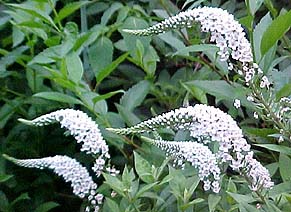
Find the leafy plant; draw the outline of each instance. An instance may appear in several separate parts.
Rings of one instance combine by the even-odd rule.
[[[46,1],[29,0],[17,2],[7,1],[1,5],[0,28],[1,33],[0,46],[0,93],[0,132],[1,152],[4,157],[0,159],[0,211],[75,211],[92,209],[107,211],[290,211],[290,132],[290,37],[288,31],[290,27],[290,5],[284,1],[221,0],[179,1],[65,1],[50,0]],[[91,183],[79,187],[91,187],[81,195],[76,191],[73,167],[78,167]],[[71,183],[66,183],[49,172],[22,168],[12,165],[6,159],[23,166],[53,169],[55,173]],[[59,121],[66,130],[67,137],[62,136],[64,131],[55,125],[35,128],[24,124],[50,123]],[[222,162],[219,155],[228,138],[231,144],[224,154],[233,158]],[[55,160],[63,160],[69,174],[64,176]],[[214,164],[210,174],[202,175],[208,164]],[[244,150],[238,153],[235,144],[239,140]],[[102,151],[97,151],[102,143],[107,145]],[[218,114],[220,118],[215,122],[210,121]],[[70,184],[76,196],[70,194]],[[106,158],[103,150],[112,157]],[[91,136],[97,135],[99,143]],[[70,142],[75,138],[79,143]],[[208,161],[203,165],[197,162]],[[206,160],[213,156],[214,160]],[[108,162],[107,168],[103,160]]]

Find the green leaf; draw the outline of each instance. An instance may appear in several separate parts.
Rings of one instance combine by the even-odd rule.
[[[281,153],[279,159],[279,167],[281,176],[283,180],[283,182],[290,181],[291,179],[291,168],[290,170],[291,159],[286,155]]]
[[[12,35],[13,43],[13,47],[16,47],[18,45],[24,40],[25,36],[24,34],[18,27],[14,26],[12,28]]]
[[[30,198],[28,194],[29,193],[23,193],[20,195],[10,203],[10,207],[11,205],[12,207],[19,202],[25,200],[29,200]]]
[[[254,54],[256,62],[259,63],[259,60],[260,62],[262,56],[261,55],[261,43],[263,35],[267,28],[271,23],[272,19],[270,15],[270,13],[267,13],[260,21],[255,28],[253,32],[253,38]]]
[[[106,181],[104,182],[108,185],[115,191],[120,195],[124,197],[125,197],[125,193],[124,193],[126,188],[125,187],[121,181],[116,177],[114,177],[109,174],[103,173],[103,175]]]
[[[159,183],[157,182],[153,182],[155,183],[151,183],[144,186],[140,188],[139,189],[135,196],[135,200],[136,199],[140,197],[146,192],[156,185],[157,184]]]
[[[107,66],[111,64],[113,55],[113,45],[111,40],[104,36],[101,37],[89,47],[89,60],[92,68],[96,76],[98,75],[101,70],[102,70]]]
[[[97,72],[96,73],[96,79],[97,83],[101,83],[102,80],[109,75],[110,75],[110,73],[116,69],[120,63],[122,63],[127,57],[129,53],[124,53],[124,54],[120,56],[115,60],[101,70]]]
[[[118,204],[109,198],[106,198],[105,203],[104,201],[104,206],[103,210],[106,212],[119,212],[120,210]]]
[[[51,202],[47,202],[40,205],[36,208],[34,212],[45,212],[50,211],[50,210],[59,206],[60,206],[58,203],[50,201]]]
[[[250,203],[256,201],[256,199],[254,199],[251,195],[251,194],[245,195],[229,192],[227,191],[227,194],[231,196],[237,203],[242,203],[242,202],[246,203]]]
[[[202,52],[207,50],[208,51],[212,51],[217,52],[219,50],[218,47],[212,44],[201,44],[197,45],[193,45],[180,49],[172,55],[175,56],[177,55],[182,56],[189,56],[187,55],[191,52]]]
[[[264,55],[272,46],[276,44],[276,43],[289,29],[291,25],[291,11],[288,12],[277,17],[271,24],[264,33],[262,38],[261,45],[261,54]]]
[[[108,22],[114,13],[118,10],[124,6],[119,2],[114,2],[103,14],[101,18],[101,24],[103,25],[107,25]]]
[[[28,64],[29,65],[31,65],[35,63],[46,64],[54,62],[63,58],[72,48],[74,44],[73,42],[69,41],[67,41],[60,45],[51,47],[44,50],[34,57]]]
[[[251,205],[244,202],[239,202],[239,211],[242,212],[260,212],[260,210],[259,210],[255,207]]]
[[[276,94],[276,100],[279,101],[280,99],[280,98],[284,97],[288,97],[291,93],[291,83],[287,83],[289,84],[285,84]]]
[[[41,92],[33,95],[35,97],[44,98],[44,99],[56,101],[61,102],[72,104],[79,104],[83,105],[83,103],[79,100],[73,97],[66,94],[61,93],[57,92]]]
[[[190,92],[193,97],[194,97],[202,103],[205,104],[207,104],[207,98],[206,93],[202,90],[194,86],[187,84],[181,82],[182,86],[189,92]]]
[[[186,178],[180,170],[177,170],[171,167],[169,167],[169,174],[172,179],[169,183],[170,189],[171,187],[171,192],[177,197],[178,197],[182,198],[184,191],[186,187]]]
[[[152,168],[149,162],[144,159],[135,152],[134,153],[134,159],[135,167],[136,171],[139,176],[140,179],[149,184],[154,182],[154,178],[152,174]]]
[[[1,129],[5,126],[7,122],[15,112],[18,107],[20,106],[24,103],[22,98],[17,98],[12,100],[11,100],[6,103],[5,104],[1,106],[0,111],[0,129]]]
[[[136,48],[137,40],[141,40],[140,41],[142,44],[145,51],[146,52],[148,47],[150,46],[151,37],[141,37],[137,36],[121,31],[121,33],[124,39],[125,45],[127,49],[130,53],[131,57],[138,61],[138,56],[135,54],[137,53]],[[132,17],[130,17],[126,19],[123,25],[123,28],[126,29],[136,29],[147,28],[148,26],[147,22],[144,20],[140,18]]]
[[[154,73],[155,75],[157,61],[159,61],[159,56],[157,54],[156,50],[151,46],[149,46],[146,53],[143,57],[142,62],[142,66],[144,70],[150,78],[154,78]]]
[[[6,182],[7,181],[13,177],[13,175],[11,175],[1,174],[0,177],[0,183]]]
[[[102,100],[107,99],[111,97],[116,94],[120,93],[124,93],[124,91],[122,90],[118,90],[116,91],[108,92],[108,93],[94,97],[92,100],[94,104],[99,101]]]
[[[269,150],[279,152],[284,154],[289,155],[291,156],[291,148],[285,146],[273,144],[254,144],[254,145],[265,148]]]
[[[247,4],[249,9],[252,16],[254,16],[256,12],[260,7],[264,1],[265,0],[248,0],[248,4]]]
[[[76,52],[73,52],[71,53],[65,57],[65,61],[67,70],[68,72],[68,76],[71,80],[77,84],[80,82],[84,72],[82,62],[80,58]]]
[[[91,108],[89,109],[96,112],[96,113],[104,115],[107,114],[108,110],[107,104],[105,100],[103,99],[99,99],[100,95],[94,92],[90,91],[86,92],[82,92],[80,96],[81,101],[85,104],[87,108]],[[95,102],[94,100],[95,98]]]
[[[289,181],[282,183],[274,186],[269,192],[269,197],[275,199],[273,198],[277,198],[277,197],[282,195],[284,193],[290,193],[291,191],[291,182]]]
[[[148,81],[144,80],[142,81],[141,81],[126,91],[126,92],[122,97],[120,100],[120,104],[127,108],[127,109],[131,111],[132,110],[136,107],[140,105],[143,101],[148,93],[150,88],[150,84]]]
[[[118,112],[124,121],[128,126],[132,126],[140,122],[141,120],[131,111],[125,106],[124,106],[117,104],[116,103],[116,107],[118,111]]]
[[[212,194],[210,194],[208,198],[208,202],[209,212],[214,212],[217,205],[220,201],[221,200],[221,196]]]
[[[278,162],[274,162],[276,163],[272,163],[265,166],[268,170],[270,174],[271,177],[276,173],[279,167]]]
[[[4,51],[6,52],[1,54],[3,54],[0,59],[0,68],[1,72],[7,69],[6,68],[6,67],[12,64],[19,58],[23,56],[23,52],[27,50],[29,48],[26,46],[20,46],[9,52],[8,51]]]
[[[5,193],[0,190],[0,211],[3,212],[7,212],[11,211],[9,209],[9,203],[8,199],[5,194]]]
[[[89,3],[91,2],[87,1],[82,0],[84,1],[75,2],[66,4],[58,13],[58,15],[54,18],[54,22],[57,23],[57,22],[62,20],[67,17],[71,14],[73,13],[81,7],[88,4]]]
[[[58,27],[56,26],[54,22],[48,14],[47,14],[43,11],[39,9],[38,9],[32,5],[24,4],[8,4],[8,5],[17,9],[23,10],[24,11],[28,13],[33,15],[34,16],[39,18],[46,23],[51,25],[52,26],[57,30],[59,31]]]
[[[273,17],[276,17],[278,13],[278,12],[274,6],[272,0],[264,0],[264,4],[268,9],[271,13]]]
[[[184,49],[185,47],[185,46],[184,42],[183,42],[175,36],[174,37],[173,32],[165,32],[167,33],[159,34],[158,37],[172,47],[176,50],[178,51],[180,49]]]
[[[186,86],[192,86],[197,87],[205,92],[214,96],[217,98],[217,101],[224,100],[234,101],[234,99],[239,99],[241,100],[241,104],[247,107],[251,107],[252,105],[247,101],[245,97],[248,92],[248,90],[240,84],[234,83],[231,85],[226,82],[222,80],[195,80],[193,81],[185,82]]]
[[[194,205],[197,204],[204,202],[205,200],[201,198],[197,198],[191,201],[186,204],[184,204],[181,206],[181,210],[182,209],[186,211],[187,207],[188,209],[189,207]],[[188,210],[191,211],[192,211],[192,209]]]

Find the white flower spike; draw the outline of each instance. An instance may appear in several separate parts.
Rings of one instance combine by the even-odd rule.
[[[159,128],[170,128],[174,130],[185,130],[189,131],[191,136],[206,147],[211,142],[217,142],[219,145],[218,151],[214,153],[217,161],[218,161],[218,165],[222,163],[229,164],[230,167],[250,179],[252,189],[271,188],[273,184],[271,181],[269,173],[259,162],[254,159],[250,146],[243,137],[242,131],[238,126],[231,116],[218,109],[211,106],[197,104],[197,105],[184,108],[180,108],[155,117],[140,123],[130,128],[118,129],[107,129],[118,134],[125,135],[133,133],[154,132]],[[175,156],[179,159],[183,159],[191,163],[188,159],[192,153],[192,157],[195,157],[196,152],[190,150],[197,148],[197,144],[182,143],[178,145],[178,143],[169,141],[156,141],[152,143],[165,150]],[[260,172],[256,172],[256,170],[260,170]]]
[[[108,152],[109,150],[108,146],[105,141],[99,129],[97,124],[84,112],[72,109],[62,109],[57,111],[44,115],[30,121],[23,119],[18,119],[23,123],[36,126],[42,126],[52,124],[57,122],[61,124],[61,127],[67,129],[71,135],[73,135],[77,142],[78,143],[82,144],[81,151],[82,151],[88,154],[99,155],[98,159],[95,161],[94,170],[99,177],[103,169],[106,161],[110,156]]]
[[[229,60],[230,55],[233,60],[238,61],[242,63],[242,69],[236,71],[243,76],[247,85],[251,81],[256,74],[262,75],[261,71],[257,64],[254,63],[253,56],[250,43],[247,39],[243,28],[238,21],[235,20],[233,15],[228,13],[227,11],[220,8],[206,7],[201,7],[181,12],[174,16],[168,18],[146,29],[125,29],[122,31],[132,34],[142,36],[148,36],[162,33],[174,29],[180,29],[185,27],[189,28],[198,22],[201,26],[201,31],[203,32],[210,33],[210,42],[214,42],[219,49],[218,54],[220,56],[220,60],[225,61]],[[266,76],[261,86],[268,87],[268,82]],[[228,69],[233,71],[233,65],[230,61],[228,64]]]
[[[91,208],[93,207],[94,209],[99,208],[98,204],[101,204],[100,197],[101,194],[96,194],[97,185],[89,174],[86,168],[84,167],[78,162],[74,159],[66,156],[57,155],[53,157],[47,157],[39,159],[16,159],[12,157],[6,155],[2,155],[7,159],[19,166],[30,168],[35,168],[42,169],[46,168],[51,169],[54,173],[63,178],[66,182],[70,182],[74,194],[81,198],[87,198]],[[98,203],[95,199],[99,199]]]
[[[213,192],[218,193],[220,190],[220,185],[219,183],[221,171],[218,165],[217,157],[212,153],[208,147],[200,143],[195,142],[191,141],[175,141],[153,140],[142,136],[142,140],[149,142],[165,151],[166,151],[167,155],[175,157],[175,162],[179,165],[184,165],[184,161],[188,162],[194,167],[198,169],[198,173],[200,180],[204,182],[204,189],[207,190],[211,189]],[[219,186],[213,186],[217,184]],[[210,182],[209,184],[206,182]]]

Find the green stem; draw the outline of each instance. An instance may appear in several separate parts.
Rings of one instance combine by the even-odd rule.
[[[287,138],[287,140],[291,143],[290,137],[290,133],[288,129],[286,129],[284,124],[281,122],[280,118],[275,115],[277,114],[275,114],[270,106],[262,95],[262,93],[256,88],[254,84],[251,83],[250,86],[251,90],[252,90],[254,95],[259,101],[263,106],[265,110],[271,117],[274,123],[277,127],[278,129],[282,129],[284,133],[284,134]]]
[[[56,17],[57,23],[59,27],[59,29],[56,29],[58,32],[63,31],[63,28],[59,19],[59,17],[57,11],[56,11],[53,3],[52,0],[49,0],[49,4],[53,12],[55,17]]]

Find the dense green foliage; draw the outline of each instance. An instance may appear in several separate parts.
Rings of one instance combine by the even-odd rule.
[[[291,211],[291,136],[290,113],[286,114],[283,120],[278,120],[276,114],[281,111],[280,98],[291,96],[291,46],[289,30],[291,23],[290,1],[254,0],[203,0],[171,1],[167,0],[113,1],[85,1],[29,0],[24,2],[1,1],[0,11],[0,153],[19,158],[41,158],[54,155],[66,155],[75,158],[85,166],[91,167],[93,159],[80,151],[80,146],[74,142],[72,136],[63,136],[64,130],[57,125],[36,128],[17,122],[18,118],[32,119],[43,114],[63,108],[79,109],[87,113],[99,126],[102,133],[110,148],[111,164],[122,171],[120,176],[112,176],[105,173],[101,178],[95,179],[99,186],[98,191],[106,197],[101,211],[154,211],[158,212],[169,211]],[[174,168],[161,150],[145,142],[138,136],[120,136],[105,129],[132,126],[155,115],[183,106],[199,104],[212,105],[228,113],[236,120],[249,144],[251,144],[257,159],[268,169],[275,184],[273,189],[263,194],[251,192],[243,178],[226,168],[224,175],[221,192],[217,194],[204,191],[195,169],[188,164],[184,169]],[[246,86],[237,73],[228,70],[227,63],[218,60],[216,47],[209,43],[209,34],[200,32],[199,24],[187,29],[173,30],[163,34],[141,37],[126,33],[121,29],[143,29],[182,10],[194,8],[199,6],[221,7],[232,14],[246,30],[247,37],[250,41],[255,61],[271,82],[271,90],[264,90],[261,98],[254,104],[247,100],[247,95],[257,87]],[[82,200],[72,194],[70,185],[47,170],[27,169],[15,165],[1,157],[0,162],[0,211],[6,212],[19,211],[33,211],[37,212],[54,211],[81,211],[84,207]],[[186,134],[165,130],[160,132],[165,138],[175,140],[185,140]],[[237,109],[233,105],[235,99],[240,99],[242,107]],[[254,118],[254,111],[260,118]]]

